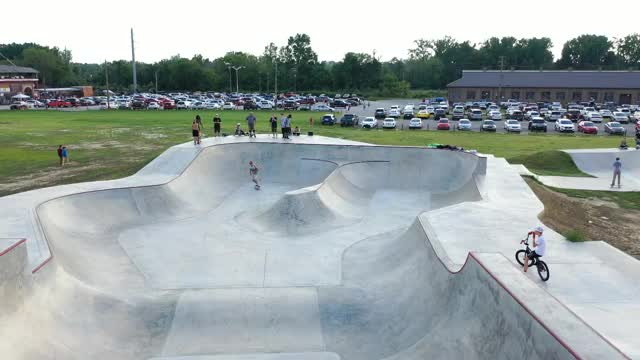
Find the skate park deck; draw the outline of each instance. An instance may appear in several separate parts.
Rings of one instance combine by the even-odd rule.
[[[536,216],[544,209],[513,168],[502,159],[466,153],[410,147],[378,146],[316,136],[295,137],[288,143],[261,136],[205,139],[201,147],[189,143],[172,147],[136,174],[125,179],[52,187],[0,198],[0,245],[7,249],[0,258],[2,309],[0,316],[0,352],[14,359],[150,359],[226,360],[490,358],[624,358],[640,356],[637,337],[640,314],[639,262],[602,242],[573,244],[547,229],[551,281],[543,284],[534,271],[522,275],[513,257],[526,230],[539,223]],[[248,172],[248,160],[257,161],[263,189],[254,191]]]

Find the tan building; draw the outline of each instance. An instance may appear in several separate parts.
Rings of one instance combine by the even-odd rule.
[[[6,103],[10,102],[11,97],[21,93],[30,96],[32,96],[38,84],[38,71],[32,68],[9,65],[0,65],[0,103]]]
[[[498,102],[510,99],[534,102],[542,101],[567,103],[572,102],[593,101],[598,103],[613,102],[619,104],[640,104],[640,71],[523,71],[465,70],[461,78],[447,85],[449,102],[460,102],[484,100]]]

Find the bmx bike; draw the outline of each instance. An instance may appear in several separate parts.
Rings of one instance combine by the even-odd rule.
[[[522,266],[524,266],[524,260],[526,255],[529,261],[529,267],[536,266],[537,271],[542,281],[547,281],[550,276],[549,270],[547,264],[537,256],[531,257],[532,250],[530,248],[528,243],[529,237],[528,235],[527,238],[522,241],[524,241],[525,249],[518,250],[515,254],[516,261]]]

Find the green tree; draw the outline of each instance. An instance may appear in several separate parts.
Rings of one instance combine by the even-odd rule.
[[[640,68],[640,34],[635,33],[616,40],[617,55],[623,64],[627,67]]]
[[[589,35],[582,35],[570,40],[564,44],[562,51],[562,55],[557,65],[562,68],[570,67],[579,69],[615,68],[616,62],[616,57],[613,51],[613,43],[605,36],[587,34]]]

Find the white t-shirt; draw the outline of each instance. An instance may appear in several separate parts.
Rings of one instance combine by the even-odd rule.
[[[535,251],[538,255],[543,256],[545,255],[546,251],[546,240],[544,237],[544,235],[540,235],[536,240],[537,248],[536,246]]]

